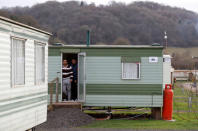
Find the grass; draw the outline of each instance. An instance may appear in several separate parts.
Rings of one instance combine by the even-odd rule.
[[[178,120],[174,121],[176,122],[171,122],[160,120],[151,120],[147,119],[149,120],[112,120],[98,121],[94,123],[84,127],[89,128],[112,128],[129,129],[166,129],[189,130],[194,130],[198,129],[198,121],[194,121]]]
[[[85,128],[104,128],[132,129],[155,129],[180,130],[198,130],[198,113],[190,112],[188,112],[189,110],[187,101],[189,96],[189,91],[184,90],[183,92],[181,86],[180,88],[181,83],[179,83],[175,85],[174,94],[174,99],[173,106],[174,108],[173,119],[177,121],[173,122],[160,120],[153,120],[149,119],[139,120],[116,119],[106,120],[98,120],[95,122],[89,125],[85,126],[82,127]],[[136,114],[141,112],[127,111],[127,112],[120,110],[117,111],[112,113],[115,114]],[[192,105],[192,110],[194,109],[198,111],[198,105],[196,104],[197,105]],[[84,111],[87,113],[97,113],[94,111]],[[198,97],[193,97],[193,101],[194,100],[198,102]],[[145,109],[144,111],[148,111],[150,109],[146,108]],[[187,99],[181,99],[181,97]],[[177,112],[179,111],[185,111],[183,112]]]
[[[198,119],[197,121],[198,116],[194,115],[194,113],[190,112],[192,113],[174,113],[173,115],[173,119],[177,121],[173,122],[161,120],[153,120],[149,119],[139,120],[130,120],[120,119],[102,120],[98,120],[95,122],[89,125],[85,126],[82,127],[85,128],[107,128],[131,129],[165,129],[170,130],[168,129],[181,130],[197,130],[198,128]]]

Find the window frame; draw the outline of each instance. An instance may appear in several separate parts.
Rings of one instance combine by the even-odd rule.
[[[11,53],[10,57],[11,55],[11,62],[10,66],[11,72],[10,70],[11,74],[10,72],[11,76],[11,87],[13,88],[20,87],[24,87],[26,83],[26,79],[25,78],[26,74],[25,69],[26,71],[26,65],[25,67],[26,63],[26,43],[27,39],[19,37],[11,36],[10,39],[11,43],[11,47],[10,49]],[[16,84],[15,79],[15,75],[16,75],[14,63],[13,58],[14,60],[15,54],[13,53],[14,51],[14,44],[13,40],[15,39],[16,40],[21,40],[23,42],[24,46],[24,83],[22,84]]]
[[[46,47],[46,43],[41,42],[37,41],[34,41],[34,85],[41,85],[45,84],[46,80],[46,74],[45,70],[46,66],[45,64],[46,60],[45,61],[46,58],[45,53],[46,53],[45,49]],[[36,46],[38,45],[45,47],[44,48],[44,81],[42,82],[37,82],[36,75]]]
[[[122,62],[122,70],[121,74],[122,72],[121,76],[122,80],[139,80],[141,77],[141,70],[140,65],[141,67],[141,62]],[[125,73],[123,73],[124,69],[124,63],[132,63],[139,64],[139,69],[138,67],[139,71],[139,75],[138,76],[140,77],[134,78],[124,78],[123,74]]]

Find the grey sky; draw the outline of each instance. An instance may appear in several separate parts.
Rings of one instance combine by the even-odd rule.
[[[169,6],[184,8],[189,10],[194,11],[198,13],[198,0],[140,0],[143,1],[151,1],[159,3],[166,5],[171,5]],[[22,6],[31,6],[38,3],[42,3],[48,0],[0,0],[0,8],[5,7]],[[111,2],[111,0],[83,0],[87,2],[87,3],[91,3],[93,2],[97,5],[103,4],[105,5]],[[136,1],[141,1],[139,0],[113,0],[119,2],[130,3]],[[64,1],[71,1],[69,0],[56,0],[61,2]],[[78,1],[83,1],[81,0],[75,0]]]

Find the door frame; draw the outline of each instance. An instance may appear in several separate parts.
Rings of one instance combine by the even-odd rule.
[[[60,75],[61,81],[60,80],[61,86],[61,103],[63,100],[62,96],[63,98],[62,92],[63,94],[62,81],[62,69],[63,63],[62,65],[63,59],[63,54],[73,54],[77,55],[78,60],[77,61],[78,66],[79,64],[79,56],[78,58],[79,54],[83,54],[85,58],[84,59],[84,72],[85,70],[84,76],[85,80],[84,85],[84,91],[83,89],[84,93],[84,100],[82,101],[79,100],[79,65],[78,67],[77,71],[78,69],[78,78],[77,91],[77,95],[78,99],[77,97],[77,102],[85,102],[86,88],[86,69],[85,64],[86,66],[85,62],[86,64],[86,53],[84,52],[80,52],[80,49],[79,51],[77,50],[78,51],[75,50],[74,52],[68,51],[63,50],[62,52],[61,50],[61,69],[60,73],[61,77]]]
[[[63,101],[63,94],[62,96],[63,91],[62,90],[63,90],[62,83],[63,79],[62,81],[62,73],[63,61],[63,53],[65,52],[61,52],[61,68],[60,75],[61,81],[60,79],[61,83],[61,102]]]
[[[77,89],[78,102],[85,102],[86,94],[86,52],[79,52],[78,55],[78,86],[77,84],[78,91]],[[79,78],[80,75],[79,72],[80,74],[79,69],[79,61],[80,63],[79,58],[80,55],[84,56],[84,64],[83,62],[84,69],[83,67],[84,72],[83,77],[84,75],[84,80],[83,87],[84,85],[83,91],[84,95],[83,96],[83,100],[79,100],[80,96],[79,98],[79,87],[80,89],[79,83],[80,85]]]

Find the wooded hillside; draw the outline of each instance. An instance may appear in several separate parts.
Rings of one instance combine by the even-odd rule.
[[[36,5],[32,7],[28,7],[22,8],[20,7],[4,9],[1,10],[1,14],[8,17],[12,16],[12,18],[15,16],[21,17],[24,19],[18,18],[14,18],[27,24],[47,30],[53,33],[54,35],[50,42],[62,42],[66,44],[85,44],[86,40],[86,30],[91,29],[91,44],[129,44],[136,45],[157,43],[164,44],[164,31],[167,31],[168,37],[168,42],[169,46],[187,47],[198,46],[198,15],[190,11],[184,10],[186,9],[174,8],[154,3],[148,2],[136,2],[126,5],[125,4],[112,2],[109,6],[96,6],[93,4],[87,4],[83,2],[63,2],[61,3],[53,1],[50,1],[45,3]],[[5,11],[9,11],[9,15],[6,14]]]

